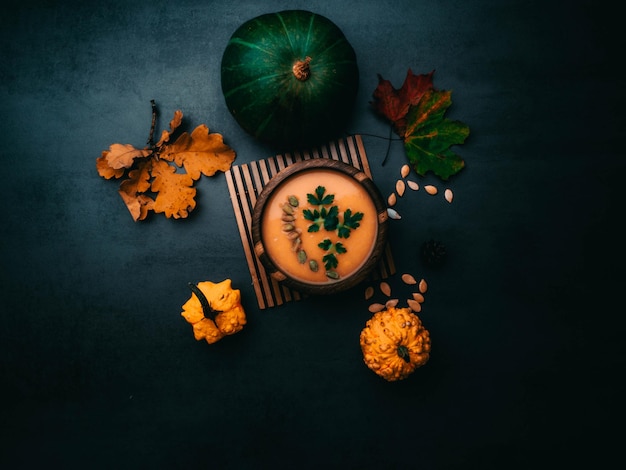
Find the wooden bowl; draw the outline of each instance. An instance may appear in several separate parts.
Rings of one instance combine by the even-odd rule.
[[[340,292],[356,285],[365,279],[383,256],[387,238],[388,216],[384,200],[375,184],[363,171],[340,161],[319,158],[297,162],[282,170],[268,182],[257,199],[253,212],[251,228],[255,254],[271,277],[301,293],[325,295]]]

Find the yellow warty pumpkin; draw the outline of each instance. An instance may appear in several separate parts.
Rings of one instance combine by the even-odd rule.
[[[365,364],[378,375],[388,381],[395,381],[404,379],[428,361],[431,348],[431,342],[429,332],[424,328],[420,319],[408,308],[399,308],[391,307],[376,313],[367,322],[360,336],[360,343]]]
[[[214,283],[209,281],[201,282],[196,285],[191,283],[189,285],[193,293],[190,299],[183,305],[181,314],[192,326],[195,339],[200,340],[204,339],[210,344],[218,341],[225,336],[234,334],[241,330],[246,323],[246,316],[241,303],[240,291],[232,288],[230,278],[218,283]]]

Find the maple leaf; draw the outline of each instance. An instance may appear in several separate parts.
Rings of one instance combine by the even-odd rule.
[[[379,84],[374,93],[375,102],[373,103],[376,110],[393,123],[397,135],[403,136],[406,128],[406,122],[405,117],[409,111],[410,106],[417,104],[424,93],[433,89],[432,76],[434,72],[428,74],[416,75],[409,69],[402,86],[398,91],[393,87],[390,81],[384,79],[378,74]]]
[[[390,82],[379,75],[379,83],[373,94],[374,100],[372,104],[375,110],[391,122],[394,130],[403,140],[407,158],[416,172],[423,177],[429,170],[444,180],[457,173],[465,166],[464,160],[450,149],[453,145],[463,144],[469,133],[469,127],[462,122],[449,120],[443,116],[451,104],[451,91],[437,91],[432,84],[433,73],[416,75],[409,69],[401,89],[395,89]]]
[[[220,134],[210,132],[205,124],[200,125],[190,134],[183,131],[173,143],[169,143],[182,123],[183,113],[178,109],[169,123],[169,130],[163,130],[160,138],[156,144],[152,140],[157,116],[155,104],[152,100],[152,124],[147,148],[138,149],[130,144],[113,144],[96,159],[96,168],[100,176],[106,179],[114,179],[126,178],[121,181],[118,192],[135,221],[145,219],[150,212],[162,213],[169,218],[186,218],[196,206],[194,182],[199,179],[201,175],[212,176],[219,171],[226,172],[236,157],[234,150],[224,143],[223,138]]]

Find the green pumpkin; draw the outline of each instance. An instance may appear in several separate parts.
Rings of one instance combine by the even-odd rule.
[[[287,10],[258,16],[246,22],[236,30],[229,41],[222,58],[221,69],[222,89],[228,109],[242,128],[260,140],[285,149],[321,143],[341,135],[351,116],[358,89],[359,75],[355,52],[340,29],[327,18],[311,12],[300,10]]]

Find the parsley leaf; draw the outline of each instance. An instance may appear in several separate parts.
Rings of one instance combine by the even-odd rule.
[[[324,220],[324,228],[329,231],[332,231],[336,229],[339,222],[338,213],[338,206],[332,206],[325,215]],[[322,211],[325,212],[325,208],[323,208]]]
[[[319,247],[327,252],[323,257],[322,260],[327,271],[328,270],[332,270],[338,266],[338,262],[336,254],[342,254],[348,252],[344,245],[340,242],[333,244],[330,239],[325,239],[317,245]]]
[[[338,264],[338,261],[336,257],[333,253],[329,253],[325,255],[322,259],[324,263],[325,267],[326,270],[330,270],[336,268]]]
[[[319,231],[320,224],[323,224],[324,219],[320,212],[316,209],[312,211],[310,209],[306,209],[302,212],[305,219],[313,222],[308,228],[308,232],[315,232]]]
[[[312,205],[328,205],[334,203],[334,195],[331,194],[325,195],[326,188],[322,186],[318,186],[315,190],[315,194],[307,193],[307,201]]]
[[[363,213],[359,212],[352,213],[351,209],[347,209],[344,213],[344,219],[342,223],[337,225],[338,235],[341,238],[349,238],[351,229],[356,229],[360,226],[360,222],[363,217]]]
[[[324,240],[317,245],[324,250],[328,251],[331,248],[332,244],[331,240],[330,239],[326,239]]]

